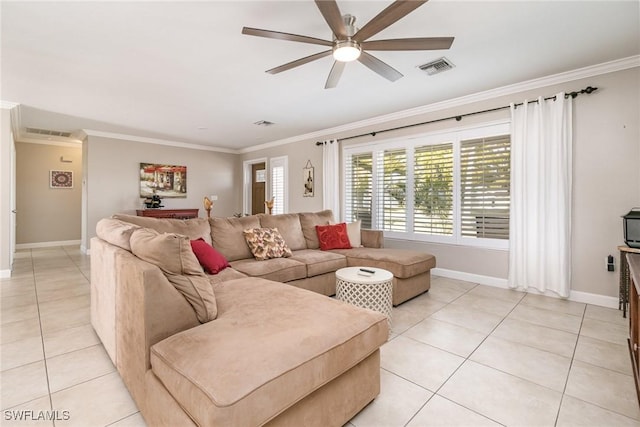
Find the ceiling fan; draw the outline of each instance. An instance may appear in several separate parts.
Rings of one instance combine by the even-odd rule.
[[[313,44],[331,47],[331,49],[299,59],[266,71],[271,74],[276,74],[325,57],[332,54],[335,60],[325,85],[325,89],[336,87],[347,62],[357,60],[381,76],[391,81],[395,81],[404,76],[392,67],[367,52],[368,51],[400,51],[449,49],[453,42],[454,37],[435,37],[377,40],[368,41],[368,39],[407,15],[429,0],[399,0],[394,2],[372,19],[363,27],[359,30],[355,25],[355,17],[351,15],[342,15],[335,0],[314,0],[317,6],[333,33],[332,41],[307,36],[247,27],[243,27],[242,34]]]

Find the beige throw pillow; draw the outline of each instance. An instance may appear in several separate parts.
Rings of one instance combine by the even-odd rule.
[[[141,227],[153,229],[161,233],[174,233],[187,236],[194,241],[200,238],[204,239],[207,243],[212,244],[211,237],[211,229],[208,220],[205,218],[177,219],[171,218],[164,218],[146,217],[124,214],[113,214],[112,218],[127,222]]]
[[[142,259],[159,267],[174,286],[187,300],[195,311],[198,319],[202,324],[217,318],[217,306],[212,287],[209,281],[192,250],[189,237],[172,233],[165,233],[161,234],[154,230],[142,228],[133,232],[130,239],[132,253]]]
[[[111,218],[106,218],[99,220],[96,226],[96,233],[98,237],[105,241],[128,251],[131,251],[130,240],[132,232],[142,227],[137,225]]]
[[[352,248],[362,247],[361,238],[361,220],[357,220],[351,223],[346,223],[347,234]],[[330,225],[335,225],[335,222],[331,222]]]
[[[243,233],[247,243],[256,260],[265,260],[273,258],[288,257],[292,256],[292,253],[281,234],[279,232],[277,228],[254,228],[252,229],[245,229]]]
[[[357,220],[354,222],[346,224],[347,232],[348,237],[352,247],[354,248],[362,246],[361,241],[361,220]]]

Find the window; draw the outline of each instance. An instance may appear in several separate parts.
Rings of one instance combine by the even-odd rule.
[[[509,239],[510,170],[510,137],[505,135],[495,137],[470,140],[461,142],[461,180],[460,184],[461,206],[461,236],[501,239]]]
[[[403,148],[402,150],[386,150],[379,158],[381,162],[378,168],[380,175],[378,182],[381,183],[381,191],[377,193],[380,200],[378,204],[379,210],[378,218],[381,218],[382,228],[386,230],[395,231],[405,231],[407,222],[406,208],[407,170],[407,161],[406,152]]]
[[[350,202],[346,207],[346,216],[352,220],[362,220],[362,228],[372,228],[372,211],[373,157],[370,153],[352,155],[345,167],[346,172],[345,181],[346,182],[345,195]]]
[[[287,186],[288,182],[288,169],[287,171],[288,160],[287,156],[283,156],[270,159],[270,171],[271,193],[274,203],[272,214],[282,214],[288,212],[288,190]],[[272,197],[266,197],[270,200]]]
[[[414,208],[413,212],[414,232],[432,235],[453,236],[453,145],[449,143],[416,147],[414,157]]]
[[[510,140],[508,124],[503,123],[442,133],[422,135],[408,139],[381,142],[375,145],[345,147],[343,154],[346,187],[344,197],[346,220],[363,219],[363,227],[383,229],[388,237],[500,248],[508,248],[510,188]]]

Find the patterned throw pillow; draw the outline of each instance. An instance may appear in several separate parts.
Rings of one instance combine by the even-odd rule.
[[[321,226],[316,225],[316,229],[321,250],[340,249],[351,249],[352,247],[347,232],[347,228],[345,223],[340,223],[340,224]]]
[[[273,258],[288,257],[292,256],[292,253],[277,228],[255,228],[243,230],[243,234],[250,249],[256,260],[265,260]]]

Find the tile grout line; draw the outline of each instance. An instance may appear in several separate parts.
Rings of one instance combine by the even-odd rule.
[[[40,336],[42,348],[43,356],[43,363],[45,372],[45,376],[47,385],[48,398],[51,412],[53,409],[53,404],[51,394],[51,388],[49,378],[49,374],[47,362],[46,351],[44,340],[44,335],[43,331],[41,315],[40,310],[40,305],[38,297],[38,283],[35,270],[35,264],[33,256],[33,250],[30,250],[30,255],[31,265],[34,283],[36,303],[37,310],[38,316],[38,321],[40,332]],[[55,427],[54,423],[51,424]]]
[[[560,414],[565,397],[568,383],[574,363],[578,345],[586,313],[587,305],[586,303],[581,317],[580,327],[577,332],[576,341],[571,358],[571,360],[565,381],[561,397],[555,419],[554,426],[556,426],[558,422]]]
[[[595,403],[586,401],[577,397],[565,394],[568,383],[569,377],[575,361],[576,361],[575,356],[580,338],[583,325],[585,319],[591,319],[585,316],[589,304],[585,304],[585,308],[583,312],[582,319],[576,341],[573,354],[571,358],[571,362],[563,390],[559,408],[558,409],[558,413],[556,417],[556,426],[565,396],[568,396],[572,398],[615,414],[628,418],[628,419],[638,421],[634,418],[610,408],[607,408]],[[590,366],[623,375],[632,376],[632,375],[625,374],[611,369],[578,360],[579,361]],[[616,323],[603,321],[602,322],[614,324]],[[603,320],[593,319],[592,320],[602,321]],[[598,340],[597,339],[598,338],[586,337]]]
[[[485,415],[480,413],[457,402],[452,401],[444,396],[438,394],[439,390],[448,382],[469,359],[469,358],[485,341],[489,336],[506,318],[524,298],[524,295],[518,302],[502,319],[485,337],[464,360],[447,378],[433,393],[433,394],[412,416],[405,424],[406,427],[428,403],[436,395],[481,416],[502,425],[502,424]],[[445,308],[480,285],[476,283],[473,287],[469,289],[456,298],[455,298],[444,306],[440,310]],[[446,352],[454,355],[458,357],[463,357],[456,354],[422,342],[417,340],[413,340],[415,341]],[[410,380],[398,375],[400,377],[420,387],[425,388]],[[436,311],[428,316],[419,323],[431,317]],[[412,339],[409,336],[404,338]],[[446,323],[453,324],[445,321]],[[461,327],[460,325],[454,325]],[[429,391],[431,390],[424,388]]]

